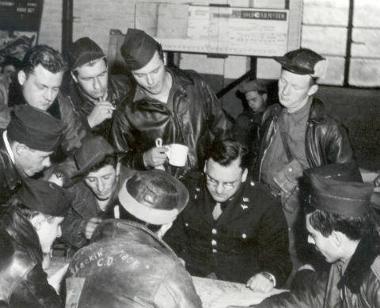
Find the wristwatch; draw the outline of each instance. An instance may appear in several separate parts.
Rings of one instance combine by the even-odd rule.
[[[261,272],[262,275],[266,278],[273,283],[273,287],[276,287],[276,279],[274,275],[268,272]]]

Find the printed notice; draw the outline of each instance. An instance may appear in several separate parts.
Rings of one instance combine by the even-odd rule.
[[[165,4],[160,4],[158,11],[158,26],[156,39],[163,45],[164,50],[221,54],[243,55],[252,56],[280,56],[287,52],[289,11],[287,10],[271,10],[243,8],[202,6],[190,5],[176,5],[175,11],[172,6]],[[181,7],[180,11],[177,7]]]

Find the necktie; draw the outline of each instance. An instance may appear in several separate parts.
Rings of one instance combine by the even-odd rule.
[[[223,212],[221,206],[221,204],[220,203],[216,203],[216,204],[213,210],[212,215],[214,220],[218,220],[218,219],[222,213]]]

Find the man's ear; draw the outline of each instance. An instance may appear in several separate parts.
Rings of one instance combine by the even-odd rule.
[[[17,78],[20,85],[23,85],[25,82],[27,78],[26,73],[22,70],[20,70],[17,75]]]
[[[31,218],[29,220],[33,227],[37,230],[39,230],[40,229],[43,222],[46,218],[43,214],[39,213],[40,214],[35,215]]]
[[[336,247],[340,247],[342,246],[344,242],[343,239],[343,235],[344,237],[343,233],[334,230],[330,235],[331,238],[336,246]]]
[[[21,143],[17,142],[15,142],[14,145],[14,153],[19,156],[21,154],[26,150],[29,149],[27,146]]]
[[[249,169],[245,168],[242,175],[242,182],[244,183],[246,181],[248,174],[248,170]]]
[[[309,88],[308,93],[308,95],[311,96],[315,94],[318,90],[319,88],[318,84],[314,84]]]
[[[71,76],[75,83],[78,83],[78,80],[76,75],[71,71],[70,72]]]
[[[203,172],[206,173],[207,169],[207,160],[204,165]]]
[[[262,95],[263,99],[265,103],[267,103],[268,95],[269,94],[265,93],[263,94]]]

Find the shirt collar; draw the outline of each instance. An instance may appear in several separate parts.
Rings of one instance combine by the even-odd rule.
[[[6,129],[3,133],[3,138],[6,149],[10,157],[12,162],[13,162],[14,165],[15,163],[15,161],[14,154],[9,143],[7,136],[7,131]]]

